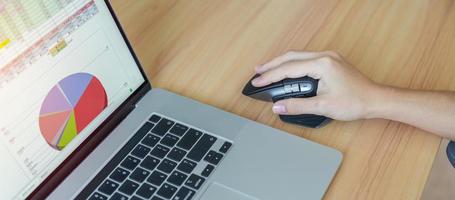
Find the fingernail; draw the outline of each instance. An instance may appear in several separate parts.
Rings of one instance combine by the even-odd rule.
[[[260,77],[253,79],[252,82],[253,85],[257,85],[261,83],[262,82],[262,78]]]
[[[286,111],[286,107],[284,105],[276,104],[278,105],[273,105],[272,109],[274,113],[281,114],[288,112]]]

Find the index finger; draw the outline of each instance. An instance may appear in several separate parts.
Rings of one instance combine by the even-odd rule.
[[[265,72],[260,76],[252,80],[252,84],[256,87],[260,87],[268,85],[272,83],[277,82],[286,78],[297,78],[305,76],[309,76],[316,79],[320,79],[323,73],[323,69],[318,59],[313,59],[311,60],[293,61],[285,63],[280,66]]]
[[[256,72],[261,74],[267,71],[280,66],[281,65],[287,62],[294,61],[312,59],[316,59],[324,56],[328,56],[336,58],[340,57],[335,53],[336,52],[330,51],[312,52],[306,51],[298,52],[294,51],[290,51],[278,57],[277,57],[266,63],[260,66],[256,67]]]

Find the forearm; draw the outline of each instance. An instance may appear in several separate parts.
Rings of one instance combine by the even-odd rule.
[[[455,139],[455,92],[420,91],[387,87],[379,87],[376,94],[372,96],[376,99],[372,101],[371,109],[368,114],[367,118],[383,118],[402,122],[422,129],[450,139]]]
[[[257,87],[262,87],[286,78],[295,78],[309,76],[319,80],[317,96],[307,99],[293,98],[275,102],[273,109],[275,113],[283,115],[313,114],[326,116],[337,120],[348,121],[366,118],[383,118],[403,122],[439,135],[446,138],[455,139],[455,92],[420,91],[381,86],[371,81],[363,75],[335,52],[327,51],[325,52],[289,52],[263,65],[257,67],[256,70],[261,76],[253,80],[252,84]]]

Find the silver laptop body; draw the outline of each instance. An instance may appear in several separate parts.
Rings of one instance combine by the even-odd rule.
[[[241,117],[162,89],[152,88],[146,78],[122,104],[106,118],[87,139],[76,147],[72,153],[51,173],[47,173],[41,177],[43,181],[36,183],[23,193],[30,198],[40,198],[45,196],[49,199],[96,199],[95,194],[99,193],[108,198],[113,198],[116,192],[129,198],[134,196],[145,199],[136,193],[128,195],[119,190],[122,183],[111,180],[113,171],[106,172],[106,166],[110,165],[113,159],[119,159],[116,155],[131,144],[130,142],[146,123],[151,123],[155,127],[159,126],[159,122],[150,122],[150,116],[157,115],[172,122],[196,130],[217,140],[201,155],[194,168],[180,185],[171,183],[167,179],[163,181],[175,189],[174,194],[167,198],[177,200],[187,199],[208,200],[252,200],[256,199],[267,200],[322,199],[342,160],[342,154],[338,151],[290,134]],[[98,5],[98,14],[109,15],[117,29],[111,31],[123,37],[123,44],[113,45],[129,52],[126,56],[134,58],[135,65],[125,67],[139,72],[145,77],[139,64],[108,2],[109,1],[89,1],[83,8]],[[99,189],[106,180],[110,180],[111,185],[117,184],[117,189],[111,194],[103,194]],[[166,199],[159,192],[161,186],[156,186],[151,197]],[[191,189],[192,193],[177,197],[177,193],[184,187]],[[195,183],[189,180],[192,174],[203,177]],[[150,181],[145,178],[143,182],[131,181],[139,186]],[[206,170],[207,165],[212,165],[214,169],[207,175]],[[232,144],[226,150],[221,150],[226,143]],[[94,184],[94,179],[100,179],[98,184]],[[207,154],[213,151],[214,158]],[[167,130],[166,134],[176,137]],[[147,134],[153,135],[153,131],[147,131]],[[162,162],[166,158],[156,158]],[[180,170],[176,167],[172,173]],[[201,176],[204,172],[207,176]],[[126,158],[122,157],[123,162]]]
[[[315,143],[240,117],[164,90],[154,88],[143,97],[134,110],[70,175],[49,197],[49,199],[66,199],[76,195],[132,136],[141,124],[145,120],[153,113],[158,113],[162,115],[199,128],[209,133],[232,142],[232,146],[225,157],[196,195],[194,199],[209,200],[247,200],[260,199],[264,200],[321,199],[335,174],[342,158],[341,154],[337,151]]]

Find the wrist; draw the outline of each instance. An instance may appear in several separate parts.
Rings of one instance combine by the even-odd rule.
[[[398,98],[397,95],[400,92],[396,91],[400,89],[378,84],[373,84],[372,88],[368,94],[366,105],[366,112],[364,118],[369,119],[375,118],[379,118],[388,119],[388,117],[394,109],[393,100]]]

